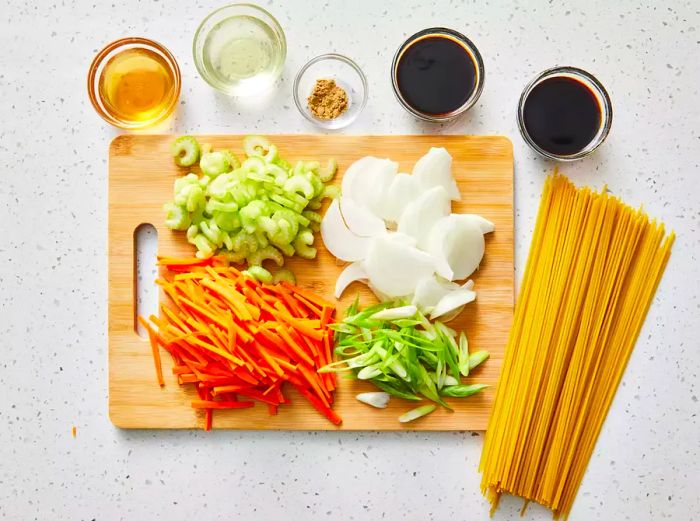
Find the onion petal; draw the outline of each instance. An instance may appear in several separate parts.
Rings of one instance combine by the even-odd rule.
[[[347,287],[353,282],[358,281],[366,281],[367,277],[368,277],[365,268],[361,262],[353,262],[344,268],[344,269],[340,274],[336,282],[334,295],[338,300],[342,295]]]
[[[419,159],[414,166],[413,174],[424,188],[428,189],[438,185],[442,186],[447,192],[451,200],[460,200],[461,198],[459,190],[451,172],[452,158],[445,148],[431,148],[428,153]]]
[[[352,199],[342,196],[339,203],[342,216],[345,223],[351,232],[361,237],[373,237],[387,232],[384,221],[375,215],[365,207],[359,205]]]
[[[372,239],[365,262],[365,266],[370,283],[370,288],[376,288],[378,292],[391,298],[402,297],[413,293],[417,283],[420,279],[430,276],[434,271],[434,260],[432,256],[415,248],[397,241],[389,239],[385,236],[380,236]]]
[[[397,230],[415,238],[419,249],[427,250],[429,238],[433,225],[441,219],[449,214],[450,210],[450,200],[448,194],[442,186],[435,186],[425,192],[415,200],[407,205],[399,221]]]
[[[337,199],[332,202],[322,220],[321,225],[321,235],[325,246],[332,255],[339,259],[350,262],[360,260],[366,257],[372,238],[360,237],[350,231],[343,220],[340,211],[338,200]]]

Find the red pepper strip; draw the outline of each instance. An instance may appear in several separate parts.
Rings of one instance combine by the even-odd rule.
[[[263,393],[250,388],[238,391],[240,395],[260,401],[264,403],[275,405],[279,405],[279,402],[273,397],[265,396]]]
[[[281,336],[284,341],[283,346],[287,347],[291,353],[290,355],[292,359],[299,359],[306,362],[311,366],[315,365],[313,361],[308,354],[304,352],[303,348],[297,344],[295,340],[292,338],[283,325],[279,325],[277,329],[277,333]]]
[[[268,410],[269,415],[277,415],[278,411],[278,406],[276,405],[271,404],[267,404]]]
[[[326,407],[331,407],[327,399],[329,395],[327,392],[319,382],[316,377],[317,373],[314,372],[309,368],[300,363],[299,368],[301,373],[306,380],[314,391],[315,391],[319,398]]]
[[[321,324],[320,324],[322,328],[325,328],[332,320],[334,312],[334,308],[325,306],[322,311],[320,321],[321,319]]]
[[[208,432],[212,430],[213,426],[213,409],[208,407],[205,411],[205,423],[204,430]]]
[[[296,294],[293,296],[301,303],[314,315],[319,319],[322,313],[322,309],[300,295]]]
[[[303,387],[295,385],[295,387],[299,393],[303,395],[312,405],[335,425],[339,425],[342,423],[342,419],[330,408],[323,405],[319,399],[309,391]]]
[[[300,306],[294,298],[286,292],[280,293],[285,303],[290,310],[290,313],[298,318],[307,318],[309,315],[309,313],[304,307]]]
[[[254,407],[254,403],[250,401],[227,401],[229,402],[206,400],[193,400],[191,403],[191,407],[197,409],[234,409]]]

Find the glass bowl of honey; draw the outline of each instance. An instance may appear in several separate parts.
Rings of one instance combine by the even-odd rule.
[[[101,50],[95,57],[90,67],[87,80],[88,93],[92,104],[96,111],[105,121],[120,128],[131,130],[141,129],[155,124],[167,118],[174,110],[180,94],[181,84],[180,70],[174,57],[165,47],[154,41],[139,37],[129,37],[112,42]]]

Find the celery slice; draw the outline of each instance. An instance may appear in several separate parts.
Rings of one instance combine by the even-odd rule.
[[[171,153],[174,158],[175,163],[179,166],[184,167],[188,167],[193,165],[200,159],[200,148],[199,144],[195,138],[191,136],[181,136],[174,141],[171,146]]]
[[[231,169],[231,164],[228,155],[223,152],[210,152],[202,155],[199,165],[202,172],[204,174],[211,177],[215,177],[221,174],[229,172]]]
[[[278,270],[273,274],[273,278],[272,283],[277,284],[283,281],[286,281],[292,284],[296,284],[296,278],[294,274],[291,270],[286,268],[283,268]]]
[[[261,282],[266,283],[272,283],[273,278],[271,273],[263,267],[259,266],[250,266],[249,268],[241,272],[243,274],[251,277]]]

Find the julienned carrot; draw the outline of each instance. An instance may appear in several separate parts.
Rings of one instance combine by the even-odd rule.
[[[138,319],[146,330],[148,334],[151,346],[156,372],[158,382],[161,387],[165,385],[162,368],[162,364],[157,340],[156,339],[156,333],[148,322],[144,318],[139,316]]]
[[[168,275],[157,281],[171,301],[161,307],[161,317],[138,318],[149,332],[158,379],[162,382],[159,346],[169,352],[175,363],[172,371],[180,384],[194,383],[200,399],[192,401],[192,408],[205,410],[204,426],[207,431],[212,428],[212,410],[252,407],[253,401],[238,401],[237,395],[267,404],[269,413],[277,414],[279,405],[292,403],[280,389],[284,382],[289,382],[322,414],[336,425],[342,421],[331,409],[335,382],[333,373],[318,374],[317,370],[331,361],[330,345],[332,332],[328,327],[334,312],[332,305],[310,291],[285,282],[279,285],[262,284],[223,264],[223,259],[213,258],[208,260],[161,257],[158,262],[167,269]]]

